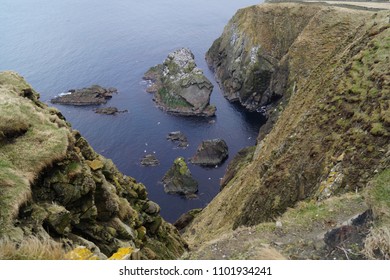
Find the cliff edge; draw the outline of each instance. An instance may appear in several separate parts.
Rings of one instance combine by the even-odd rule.
[[[39,96],[23,78],[14,72],[1,72],[0,77],[0,237],[0,259],[8,258],[75,258],[84,258],[76,252],[91,252],[89,257],[104,259],[119,251],[126,252],[125,257],[133,259],[175,259],[185,251],[185,244],[174,227],[163,220],[159,213],[160,209],[158,205],[148,199],[145,186],[134,179],[119,172],[112,161],[96,153],[78,131],[72,129],[58,110],[51,108],[39,101]],[[60,253],[53,257],[41,253],[46,249],[49,254],[54,248],[59,248]],[[71,251],[70,255],[64,254]]]
[[[376,207],[377,202],[367,201],[362,197],[372,197],[373,182],[379,178],[388,178],[389,163],[390,109],[390,74],[389,70],[390,28],[388,11],[374,12],[327,6],[286,3],[258,5],[239,10],[226,27],[221,37],[217,39],[207,54],[207,58],[228,99],[238,100],[250,110],[273,104],[266,109],[269,120],[266,131],[262,127],[256,147],[248,149],[239,156],[224,181],[224,188],[194,220],[183,234],[195,252],[192,256],[205,257],[202,251],[217,252],[211,248],[226,248],[227,240],[241,240],[241,248],[253,248],[254,242],[270,244],[282,244],[279,249],[289,258],[330,258],[331,254],[303,254],[301,249],[291,253],[287,248],[293,243],[306,244],[321,239],[324,247],[324,233],[354,216]],[[294,218],[314,214],[313,218],[304,219],[305,229],[299,228],[302,222]],[[389,198],[390,187],[388,182],[383,184],[383,197]],[[320,209],[325,209],[331,213],[321,220],[315,220],[321,213]],[[226,258],[237,258],[237,253],[226,252]],[[374,219],[384,214],[374,211]],[[302,238],[288,238],[291,233]],[[381,253],[376,257],[383,258],[386,254]],[[213,252],[212,256],[206,254],[206,258],[216,257]],[[276,237],[287,236],[281,241]],[[246,236],[246,242],[238,236]]]

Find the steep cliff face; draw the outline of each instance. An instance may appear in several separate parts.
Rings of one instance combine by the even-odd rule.
[[[227,99],[231,101],[237,101],[250,110],[255,110],[281,97],[285,90],[289,70],[285,62],[281,63],[282,58],[287,54],[291,46],[313,18],[318,11],[318,7],[312,6],[308,7],[288,5],[281,6],[276,9],[269,5],[262,5],[261,8],[254,6],[239,10],[225,28],[221,37],[217,39],[207,53],[206,58],[210,67],[215,71],[215,75]],[[277,84],[271,85],[271,80],[278,80]]]
[[[159,214],[159,206],[148,199],[145,186],[134,179],[119,172],[112,161],[96,153],[79,132],[72,130],[59,111],[40,102],[38,95],[20,76],[12,72],[2,72],[0,78],[0,239],[20,243],[33,236],[44,243],[50,240],[60,242],[66,252],[78,246],[84,246],[101,259],[112,255],[120,248],[127,248],[128,252],[141,252],[132,255],[131,258],[154,259],[175,259],[184,252],[185,244],[174,227],[163,220]]]
[[[220,39],[216,41],[208,53],[208,57],[226,94],[239,99],[241,103],[250,108],[255,108],[272,100],[274,96],[283,96],[282,100],[272,112],[280,116],[267,137],[263,135],[255,148],[248,149],[224,180],[225,187],[217,196],[195,219],[184,235],[193,247],[242,226],[251,226],[276,219],[290,207],[294,207],[299,200],[325,201],[335,196],[351,192],[360,193],[375,174],[389,168],[390,104],[390,74],[389,70],[390,34],[388,12],[371,12],[340,8],[311,5],[289,4],[266,4],[240,10],[229,23]],[[249,78],[255,76],[258,81],[263,80],[262,92],[247,84]],[[252,65],[257,65],[258,71],[252,71]]]

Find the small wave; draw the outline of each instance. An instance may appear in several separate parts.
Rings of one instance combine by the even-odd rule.
[[[58,95],[58,96],[62,96],[69,95],[72,93],[70,92],[64,92],[59,94]]]

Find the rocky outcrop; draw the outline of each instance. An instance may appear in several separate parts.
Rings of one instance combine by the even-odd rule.
[[[73,88],[66,93],[62,94],[59,96],[51,99],[51,103],[55,104],[70,105],[79,106],[96,105],[105,104],[110,99],[111,99],[114,93],[117,93],[117,89],[113,88],[104,88],[98,85],[92,85],[91,87],[79,89],[74,90]]]
[[[60,242],[67,252],[81,246],[87,248],[100,258],[106,258],[117,252],[121,248],[128,248],[137,253],[137,258],[145,259],[149,258],[172,259],[179,257],[184,251],[185,244],[174,227],[163,220],[159,213],[160,209],[158,205],[148,199],[146,187],[133,178],[120,173],[112,161],[96,153],[86,140],[78,131],[71,129],[59,111],[40,102],[36,93],[20,76],[12,72],[2,72],[0,76],[0,124],[2,138],[0,140],[0,209],[1,213],[0,226],[0,240],[8,240],[18,244],[32,237],[45,241]]]
[[[178,157],[180,158],[175,159],[174,163],[164,176],[162,180],[164,187],[164,191],[171,194],[175,194],[188,195],[195,194],[198,190],[198,184],[194,178],[193,178],[191,173],[183,157]]]
[[[167,58],[163,63],[151,68],[145,74],[143,78],[153,83],[146,91],[154,93],[154,100],[159,108],[173,114],[188,116],[213,116],[216,110],[215,106],[209,105],[210,97],[213,87],[211,83],[204,75],[202,70],[197,67],[192,53],[188,48],[183,48],[169,54]]]
[[[178,147],[182,148],[186,148],[189,146],[187,138],[182,132],[178,131],[173,131],[175,132],[170,132],[167,137],[167,139],[178,144]]]
[[[125,113],[129,111],[125,110],[118,110],[118,108],[114,107],[106,107],[102,108],[98,108],[93,111],[98,114],[111,115],[115,115],[119,113]]]
[[[146,166],[156,166],[160,164],[159,160],[158,160],[154,154],[148,154],[144,156],[141,160],[141,165]]]
[[[281,96],[281,102],[272,110],[280,116],[267,134],[263,134],[253,149],[237,160],[237,168],[232,167],[223,189],[202,211],[185,230],[185,237],[192,247],[216,239],[228,232],[237,231],[242,227],[254,226],[256,230],[276,227],[274,222],[288,209],[293,208],[300,201],[319,201],[327,203],[339,196],[350,192],[360,194],[374,176],[389,168],[389,146],[390,124],[388,98],[390,87],[388,56],[388,39],[390,35],[387,12],[371,12],[326,6],[286,3],[259,5],[240,10],[225,29],[223,37],[215,44],[208,56],[214,61],[220,61],[221,65],[213,64],[222,86],[239,92],[238,97],[244,105],[255,108],[260,105],[264,96],[268,98],[267,92]],[[250,81],[251,74],[245,72],[241,61],[248,60],[247,54],[258,43],[260,55],[270,55],[277,60],[269,82],[270,91],[266,90],[257,103],[256,98],[247,98],[245,81]],[[240,80],[245,82],[235,89],[233,75],[240,72],[244,75]],[[375,244],[380,244],[379,237],[385,235],[382,228],[374,233]],[[327,217],[330,221],[336,214],[331,211]],[[242,51],[233,52],[242,45]],[[240,67],[231,73],[236,64]]]
[[[301,33],[317,13],[318,8],[313,6],[279,6],[277,13],[272,5],[262,5],[261,8],[254,6],[238,11],[225,28],[221,37],[217,39],[207,53],[206,58],[210,68],[214,70],[216,78],[226,98],[230,101],[237,101],[249,110],[265,111],[263,107],[279,99],[286,93],[287,81],[290,72],[288,51]]]
[[[201,143],[198,147],[196,153],[190,160],[191,163],[200,165],[205,166],[216,166],[222,163],[228,156],[228,147],[225,141],[221,139],[213,139],[211,140],[206,140]]]

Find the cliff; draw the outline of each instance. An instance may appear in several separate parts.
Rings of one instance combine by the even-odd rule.
[[[388,217],[390,188],[388,180],[389,165],[390,107],[389,101],[390,91],[389,53],[390,47],[389,11],[373,12],[327,6],[285,3],[281,4],[264,4],[239,10],[207,53],[207,59],[228,99],[237,100],[243,105],[252,110],[268,105],[267,112],[270,122],[260,132],[257,145],[242,152],[234,161],[223,181],[224,188],[194,220],[183,234],[195,252],[189,257],[200,258],[223,258],[211,249],[222,248],[228,258],[260,258],[262,253],[237,256],[238,251],[249,253],[249,248],[259,251],[262,244],[280,244],[277,249],[289,258],[330,258],[330,253],[319,253],[325,246],[324,233],[368,209],[374,209],[374,219],[385,220],[382,216]],[[375,257],[384,258],[390,254],[386,250]],[[389,240],[389,234],[382,231],[382,240]],[[374,232],[384,223],[378,222],[370,232]],[[382,195],[374,196],[376,187],[381,189]],[[229,251],[227,244],[236,244],[236,249]],[[376,254],[363,254],[359,251],[359,259]],[[356,242],[361,249],[369,243]],[[377,205],[386,205],[378,214]],[[385,241],[379,248],[388,248]],[[375,196],[377,200],[366,199]],[[316,252],[308,253],[314,247]]]
[[[44,255],[36,255],[48,248],[60,248],[60,253],[54,258],[67,258],[64,253],[74,250],[87,250],[96,258],[104,259],[118,252],[127,252],[128,258],[143,259],[173,259],[178,257],[184,252],[185,244],[174,227],[163,220],[159,214],[159,206],[148,199],[145,186],[134,179],[119,172],[112,161],[96,153],[78,131],[72,129],[58,110],[51,108],[39,101],[39,95],[17,73],[3,71],[0,75],[0,234],[0,258],[51,258]],[[36,244],[36,250],[28,249],[21,255],[17,252],[5,253],[9,247],[21,249]]]

